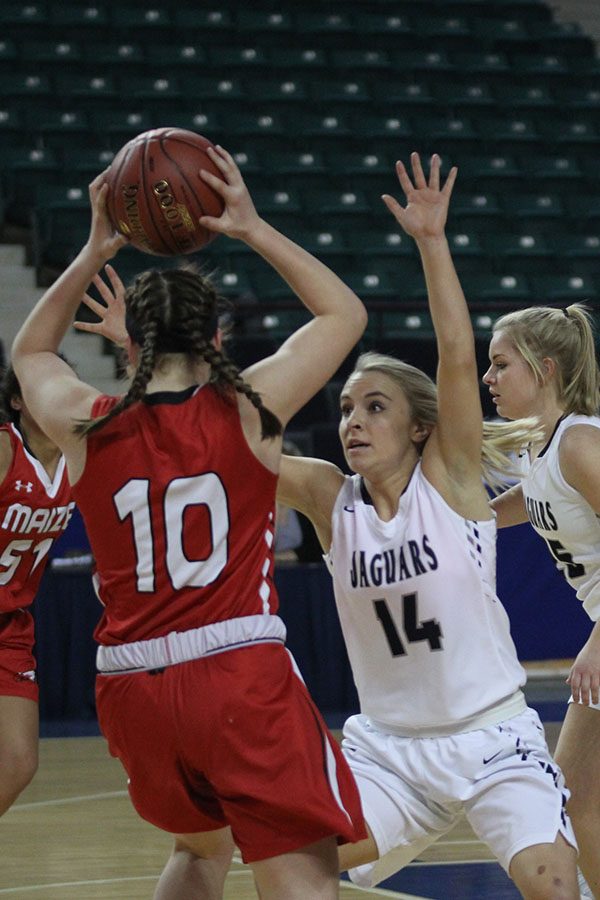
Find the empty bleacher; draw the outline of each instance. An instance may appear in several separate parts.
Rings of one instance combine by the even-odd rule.
[[[125,141],[147,128],[174,125],[203,133],[234,152],[261,213],[322,258],[359,292],[371,310],[371,322],[361,346],[400,351],[413,346],[416,360],[430,360],[432,339],[423,280],[414,246],[396,226],[379,198],[383,191],[399,193],[392,164],[412,151],[441,153],[444,170],[460,167],[448,229],[458,271],[464,281],[478,340],[484,343],[497,313],[522,304],[587,300],[597,309],[600,301],[600,117],[599,62],[592,39],[575,23],[556,18],[545,0],[356,0],[336,6],[314,0],[201,2],[48,2],[3,3],[0,12],[0,224],[5,240],[23,240],[40,285],[48,284],[71,259],[87,235],[87,185]],[[251,338],[259,336],[276,346],[299,321],[297,305],[286,286],[244,247],[221,236],[195,258],[214,272],[224,294],[238,301],[238,334],[231,350],[248,359]],[[336,418],[331,403],[319,402],[306,411],[299,428],[326,425]],[[171,264],[131,251],[118,263],[126,276],[151,264]]]

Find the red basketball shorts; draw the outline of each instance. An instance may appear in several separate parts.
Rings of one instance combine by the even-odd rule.
[[[39,693],[36,677],[36,663],[33,655],[34,637],[34,621],[30,611],[19,609],[0,614],[0,696],[19,696],[38,702]]]
[[[229,825],[246,863],[273,857],[335,835],[340,843],[356,841],[366,836],[357,788],[339,747],[327,729],[283,645],[261,644],[166,667],[158,672],[97,676],[97,705],[100,724],[112,754],[120,759],[129,777],[130,796],[138,814],[163,830],[177,834],[204,832]]]

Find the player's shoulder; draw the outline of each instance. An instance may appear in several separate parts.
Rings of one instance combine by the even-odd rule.
[[[567,422],[560,439],[560,449],[561,457],[565,454],[576,454],[586,450],[600,452],[600,417],[581,417],[576,418],[571,423]]]

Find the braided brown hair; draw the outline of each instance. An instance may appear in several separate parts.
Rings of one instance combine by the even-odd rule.
[[[212,341],[217,329],[221,301],[211,280],[191,267],[149,271],[139,274],[125,293],[126,325],[129,336],[140,348],[139,362],[129,389],[106,415],[77,423],[74,430],[83,437],[99,429],[124,410],[144,397],[158,357],[166,353],[183,353],[206,361],[211,367],[210,382],[225,396],[231,396],[232,390],[244,394],[259,412],[263,439],[281,435],[282,428],[279,419],[263,405],[261,397],[243,380],[237,367],[223,350],[217,350]]]

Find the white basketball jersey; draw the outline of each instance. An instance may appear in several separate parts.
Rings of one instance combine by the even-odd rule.
[[[549,442],[537,458],[530,464],[525,460],[525,473],[522,480],[523,492],[529,519],[532,525],[545,541],[559,569],[576,592],[590,618],[596,622],[600,617],[600,518],[579,492],[566,482],[561,472],[559,460],[559,447],[562,436],[569,427],[582,424],[600,428],[600,416],[569,414],[559,422]]]
[[[420,462],[400,499],[398,511],[390,522],[380,520],[373,505],[362,494],[360,476],[347,476],[334,506],[331,551],[326,559],[332,573],[339,616],[363,713],[397,733],[450,733],[468,730],[474,720],[494,718],[497,705],[515,700],[524,703],[519,689],[526,680],[510,635],[508,617],[495,592],[496,520],[468,521],[451,509],[422,473]]]

